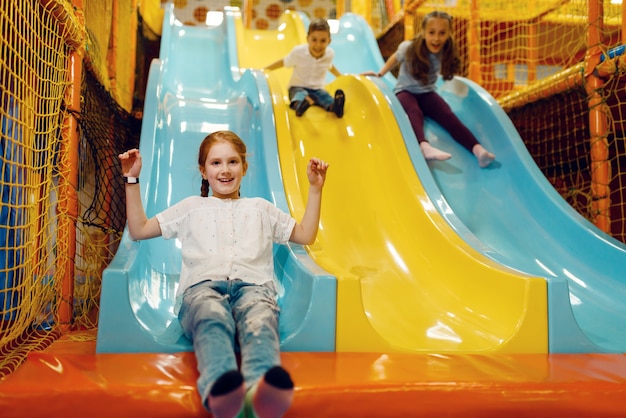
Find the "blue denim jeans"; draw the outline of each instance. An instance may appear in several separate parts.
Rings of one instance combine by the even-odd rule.
[[[322,89],[312,89],[301,87],[290,87],[288,92],[290,100],[290,106],[295,102],[304,100],[307,95],[311,97],[316,105],[321,107],[326,110],[334,103],[334,98],[326,90]]]
[[[236,348],[235,340],[236,336],[241,356],[241,372],[244,377],[246,388],[252,386],[270,368],[280,364],[280,345],[278,329],[279,308],[277,304],[277,293],[273,282],[257,285],[238,280],[208,281],[199,283],[185,290],[178,317],[184,332],[192,342],[197,361],[197,367],[200,375],[197,382],[197,387],[204,403],[215,380],[227,371],[238,369],[235,352]]]

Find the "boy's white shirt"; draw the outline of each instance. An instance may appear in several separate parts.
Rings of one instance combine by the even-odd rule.
[[[293,71],[287,87],[303,87],[311,89],[321,89],[325,86],[326,82],[327,73],[332,66],[335,54],[331,47],[327,47],[323,56],[319,58],[315,58],[309,53],[309,44],[304,44],[294,47],[292,50],[283,60],[284,67],[293,67]]]

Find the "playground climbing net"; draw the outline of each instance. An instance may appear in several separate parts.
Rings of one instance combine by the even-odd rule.
[[[18,0],[2,4],[0,11],[0,177],[1,198],[0,211],[0,378],[12,372],[32,350],[42,349],[67,330],[96,328],[101,276],[116,251],[125,223],[123,191],[117,154],[125,149],[138,146],[141,121],[118,105],[94,73],[94,56],[84,55],[86,34],[78,11],[67,1]],[[77,59],[84,69],[76,80],[72,65]],[[80,94],[80,106],[72,103],[71,94]]]

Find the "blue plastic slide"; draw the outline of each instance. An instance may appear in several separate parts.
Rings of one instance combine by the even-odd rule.
[[[240,74],[233,47],[234,35],[224,19],[210,27],[186,27],[174,18],[173,5],[169,4],[165,14],[160,57],[151,64],[144,111],[140,148],[143,158],[141,181],[144,206],[149,217],[187,196],[200,194],[201,181],[197,161],[198,146],[206,135],[217,130],[227,129],[236,132],[248,144],[249,168],[242,185],[242,196],[263,196],[285,211],[287,206],[281,180],[271,102],[266,81],[258,71],[248,71]],[[175,297],[181,265],[181,254],[177,241],[158,238],[141,242],[131,241],[126,229],[112,263],[104,270],[96,352],[174,352],[191,350],[191,343],[182,333],[174,312]],[[335,345],[336,279],[311,261],[302,246],[275,246],[275,269],[280,291],[281,318],[280,323],[281,349],[285,351],[334,351]],[[239,13],[235,9],[225,13]]]
[[[466,79],[458,77],[451,81],[439,83],[439,92],[462,120],[485,146],[496,154],[497,159],[489,169],[480,169],[472,155],[458,144],[437,124],[427,121],[426,134],[433,145],[454,155],[451,160],[425,163],[409,127],[402,133],[414,167],[424,187],[439,211],[466,241],[487,256],[501,264],[533,276],[544,277],[548,284],[549,338],[550,351],[559,353],[626,352],[626,334],[622,331],[626,318],[626,276],[623,269],[626,264],[626,246],[599,230],[575,211],[554,189],[536,165],[511,121],[493,97],[481,87]],[[339,32],[333,35],[332,46],[336,52],[335,64],[342,72],[359,73],[369,70],[378,71],[384,62],[370,28],[360,16],[346,15],[340,19]],[[396,79],[387,74],[382,82],[377,82],[393,107],[399,125],[407,127],[408,119],[391,90]]]

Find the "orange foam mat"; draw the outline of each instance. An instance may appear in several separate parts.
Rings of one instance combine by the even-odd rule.
[[[611,354],[574,355],[570,354],[468,355],[353,353],[282,353],[283,362],[297,384],[294,402],[286,417],[535,417],[623,417],[626,410],[626,356]],[[89,417],[208,417],[201,408],[195,385],[197,375],[193,353],[161,354],[95,354],[95,344],[74,342],[60,345],[57,349],[31,353],[26,362],[0,383],[0,415],[7,418],[50,416]]]

